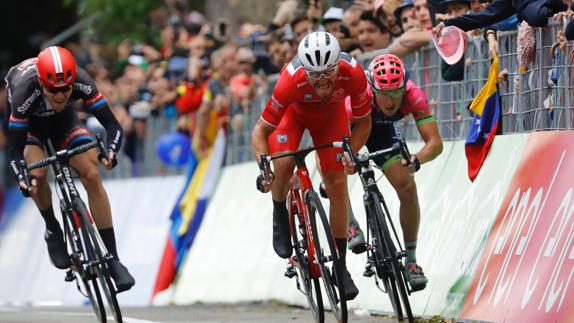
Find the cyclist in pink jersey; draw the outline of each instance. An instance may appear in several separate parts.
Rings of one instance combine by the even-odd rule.
[[[420,218],[420,210],[414,173],[420,168],[420,164],[428,162],[436,158],[442,151],[442,142],[435,119],[430,111],[426,97],[422,90],[408,77],[401,60],[397,56],[390,54],[382,54],[373,59],[366,74],[369,85],[368,91],[372,108],[372,125],[371,132],[366,144],[370,152],[388,148],[402,138],[397,122],[410,114],[415,120],[419,132],[425,143],[421,150],[412,155],[411,163],[415,167],[404,167],[408,164],[399,154],[391,155],[381,155],[374,159],[375,163],[382,168],[387,178],[397,193],[400,201],[400,219],[407,255],[405,262],[405,275],[413,290],[420,290],[425,288],[428,281],[421,267],[417,265],[416,254],[417,240]],[[364,236],[352,214],[350,218],[350,226],[348,235],[349,249],[364,251]],[[350,122],[353,123],[353,116],[349,115]]]

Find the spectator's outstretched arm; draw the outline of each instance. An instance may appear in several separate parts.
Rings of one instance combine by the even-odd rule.
[[[516,13],[516,11],[512,5],[512,1],[508,0],[495,0],[491,5],[481,12],[468,14],[443,21],[444,26],[455,26],[465,31],[468,31],[473,29],[485,27],[507,18]]]
[[[400,38],[395,39],[388,49],[388,53],[396,55],[403,58],[418,51],[421,48],[429,44],[432,40],[431,35],[428,31],[420,30],[411,30],[398,37]]]

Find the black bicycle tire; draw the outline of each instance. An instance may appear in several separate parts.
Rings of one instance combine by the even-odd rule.
[[[402,317],[402,310],[392,267],[388,263],[384,261],[384,254],[387,250],[386,242],[382,235],[382,230],[379,230],[379,221],[377,221],[377,210],[372,205],[372,199],[369,197],[367,207],[368,229],[373,237],[371,243],[375,246],[371,251],[374,258],[375,268],[378,277],[382,281],[394,312],[397,317],[398,318]],[[380,252],[382,254],[376,254]]]
[[[309,264],[308,249],[304,246],[299,247],[301,242],[308,245],[306,239],[300,231],[298,227],[302,225],[299,219],[299,211],[297,206],[295,206],[295,212],[290,210],[291,222],[291,234],[293,245],[295,250],[295,254],[300,265],[297,269],[299,272],[304,287],[307,300],[311,311],[316,323],[324,323],[324,309],[319,281],[319,278],[310,279],[310,271]],[[290,192],[289,200],[289,208],[293,208],[292,198],[293,200],[292,192]],[[315,299],[313,299],[313,288],[315,291]]]
[[[76,279],[79,279],[82,283],[87,294],[87,297],[90,302],[95,315],[99,322],[106,323],[107,319],[102,297],[97,283],[96,278],[89,278],[90,273],[86,273],[83,264],[77,263],[73,265],[78,269],[75,271]],[[64,226],[69,227],[65,228],[67,235],[67,240],[73,252],[81,252],[84,256],[84,261],[90,261],[92,257],[87,249],[85,251],[83,246],[76,246],[69,228],[74,227],[74,223],[69,222],[73,220],[70,215],[63,215]],[[86,232],[82,231],[82,235],[81,239],[83,240],[88,238]],[[95,299],[93,298],[92,290],[94,291]],[[73,262],[73,258],[71,257]]]
[[[326,292],[334,314],[338,322],[343,323],[347,323],[348,316],[346,300],[341,297],[343,288],[342,275],[343,265],[338,256],[338,252],[336,247],[329,222],[325,211],[316,192],[310,189],[305,196],[307,205],[309,212],[310,223],[314,239],[316,258],[323,259],[320,242],[318,238],[318,232],[315,214],[320,218],[323,226],[323,230],[327,236],[327,239],[332,258],[336,284],[332,283],[327,271],[322,261],[318,261],[322,271],[322,278]],[[335,290],[339,291],[335,294]],[[314,209],[316,213],[312,212]],[[336,304],[338,300],[339,305]]]
[[[388,249],[387,251],[391,257],[392,261],[391,262],[396,283],[399,290],[399,296],[400,296],[402,305],[406,313],[409,322],[414,322],[414,318],[408,296],[407,286],[401,268],[401,259],[397,257],[396,248],[389,231],[385,220],[386,218],[385,214],[381,206],[382,202],[377,195],[372,195],[373,202],[377,216],[377,221],[379,221],[385,243]]]
[[[90,237],[93,247],[97,257],[100,261],[100,264],[95,267],[96,269],[98,281],[100,286],[104,292],[108,304],[113,316],[117,323],[123,323],[121,309],[117,300],[115,289],[110,277],[110,273],[105,260],[105,256],[102,251],[99,245],[99,240],[93,225],[92,225],[85,205],[81,199],[75,198],[73,201],[74,207],[82,219],[81,223],[83,230],[84,228]]]

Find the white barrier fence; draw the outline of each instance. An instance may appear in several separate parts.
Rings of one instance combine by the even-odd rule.
[[[180,176],[105,181],[105,186],[111,203],[119,255],[122,261],[130,270],[136,280],[136,284],[132,290],[118,295],[119,302],[124,306],[142,306],[149,305],[152,292],[170,224],[169,217],[178,195],[182,188],[184,178]],[[18,211],[9,227],[0,238],[0,304],[29,305],[49,304],[58,305],[77,305],[85,303],[85,298],[79,294],[74,283],[64,282],[65,271],[57,269],[50,263],[44,239],[44,223],[32,200],[27,200]],[[87,202],[86,194],[81,184],[77,184],[85,202]],[[56,194],[53,188],[55,212],[59,213]],[[61,219],[58,213],[57,218]]]

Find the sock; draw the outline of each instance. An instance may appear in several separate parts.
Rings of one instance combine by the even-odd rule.
[[[60,225],[56,218],[55,219],[54,211],[52,205],[51,205],[45,210],[40,210],[40,212],[45,222],[46,226],[46,228],[50,230],[51,231],[61,231]]]
[[[350,227],[354,226],[359,227],[359,225],[355,217],[352,209],[351,206],[350,201],[349,203],[349,227]]]
[[[335,238],[335,240],[339,254],[340,257],[344,265],[345,264],[346,266],[346,253],[347,243],[346,238]]]
[[[115,236],[113,227],[109,227],[111,228],[100,229],[98,230],[101,237],[105,245],[108,250],[115,258],[119,260],[118,254],[117,252]]]
[[[281,201],[276,201],[273,198],[273,200],[274,211],[277,211],[283,213],[283,214],[287,214],[288,212],[285,200]]]
[[[415,242],[405,242],[405,247],[407,255],[406,259],[405,260],[405,264],[414,264],[417,262],[416,257],[416,253],[417,241],[413,241]]]

